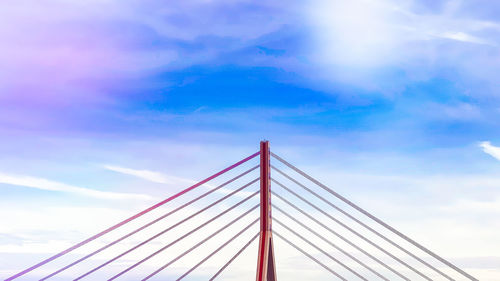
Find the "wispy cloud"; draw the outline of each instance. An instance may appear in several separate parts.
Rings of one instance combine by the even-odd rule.
[[[64,192],[104,199],[130,199],[149,200],[153,198],[145,194],[128,193],[122,193],[102,191],[76,186],[41,178],[28,176],[7,174],[0,173],[0,183],[11,185],[33,188],[42,190]]]
[[[140,169],[134,169],[112,165],[102,165],[105,169],[109,170],[123,174],[133,176],[149,181],[157,183],[167,184],[190,185],[196,184],[198,181],[190,179],[168,175],[158,172],[148,170]],[[234,190],[226,188],[220,188],[215,192],[223,194],[228,194],[234,191]],[[249,196],[252,192],[239,191],[235,196]],[[215,186],[206,183],[201,186],[211,189],[215,188]]]
[[[444,32],[444,33],[437,35],[443,38],[450,39],[458,41],[472,43],[490,45],[496,45],[494,44],[481,38],[462,32]]]
[[[497,159],[500,160],[500,147],[497,147],[493,145],[488,141],[485,141],[480,143],[480,147],[482,147],[483,151],[488,154]]]
[[[194,180],[178,177],[167,175],[157,172],[148,170],[140,169],[134,169],[123,167],[112,165],[102,165],[105,169],[123,174],[134,176],[145,180],[157,183],[168,184],[180,184],[178,183],[187,184],[193,184],[197,182]]]

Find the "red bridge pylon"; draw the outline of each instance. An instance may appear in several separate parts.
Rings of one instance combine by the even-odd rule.
[[[276,272],[272,234],[272,224],[271,201],[270,164],[270,158],[269,141],[261,141],[260,146],[260,234],[258,256],[257,272],[256,281],[276,281]]]

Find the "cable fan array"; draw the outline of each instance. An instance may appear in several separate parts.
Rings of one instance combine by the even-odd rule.
[[[287,168],[321,190],[323,194],[312,189],[278,167],[271,165],[273,173],[271,179],[274,188],[271,192],[274,199],[272,205],[274,211],[273,216],[273,221],[278,227],[278,231],[273,227],[273,234],[290,246],[306,256],[339,279],[344,280],[444,280],[457,280],[448,272],[426,260],[431,259],[441,263],[442,267],[469,280],[478,280],[451,263],[408,237],[294,166],[279,156],[271,152],[271,156]],[[409,250],[375,228],[377,227],[384,229],[416,249]],[[337,266],[328,265],[309,251],[300,247],[298,243],[306,245],[330,260]],[[364,217],[359,218],[332,202],[334,198]],[[334,250],[326,250],[320,243],[330,246]],[[415,253],[417,250],[426,255],[425,259]],[[363,221],[367,219],[377,225],[371,226]],[[286,180],[288,184],[284,184],[278,177]],[[289,186],[293,186],[301,191],[295,191]],[[389,249],[396,249],[399,253],[394,253]],[[314,203],[313,199],[324,204]],[[332,252],[339,254],[335,257]],[[332,196],[331,200],[326,196]],[[294,243],[292,237],[296,238]],[[332,209],[327,209],[325,205]],[[339,269],[343,270],[342,274]]]
[[[161,246],[153,252],[131,264],[121,263],[127,265],[119,272],[105,279],[114,280],[126,274],[182,241],[192,238],[196,243],[189,247],[185,247],[182,252],[153,271],[143,276],[140,280],[148,280],[157,275],[188,254],[205,245],[209,240],[221,241],[220,234],[228,230],[232,226],[243,221],[250,219],[250,223],[245,224],[242,228],[195,264],[190,267],[175,280],[182,280],[197,268],[245,233],[253,232],[251,239],[242,246],[209,280],[213,280],[221,274],[258,236],[257,228],[251,229],[258,226],[259,217],[258,212],[258,188],[259,177],[247,180],[251,173],[259,169],[259,164],[246,170],[226,181],[179,206],[119,237],[40,278],[38,280],[48,280],[58,277],[64,272],[103,252],[116,246],[144,230],[169,219],[175,215],[184,215],[192,204],[217,192],[221,194],[228,193],[222,197],[199,209],[194,208],[196,211],[171,225],[127,249],[115,255],[94,267],[70,279],[73,280],[95,280],[95,273],[128,257],[135,258],[138,252],[144,247],[154,243],[163,243],[161,237],[173,231],[184,232],[173,240]],[[101,232],[5,280],[14,280],[59,259],[64,256],[99,238],[112,232],[156,209],[168,203],[170,204],[183,195],[199,187],[232,170],[259,155],[259,153],[255,153],[223,170],[168,198]],[[188,222],[194,221],[216,207],[222,210],[208,219],[203,218],[197,226],[189,228]],[[231,184],[235,184],[245,179],[246,183],[233,190],[227,187]],[[228,214],[240,212],[242,208],[245,211],[239,214],[233,219],[228,218]],[[217,221],[226,223],[221,226],[206,227]],[[231,204],[227,201],[237,201]],[[257,191],[246,191],[252,189]],[[246,206],[250,203],[251,207]]]

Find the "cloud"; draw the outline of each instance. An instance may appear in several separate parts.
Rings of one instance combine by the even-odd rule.
[[[352,84],[368,89],[388,92],[397,91],[406,85],[416,81],[426,80],[436,76],[444,76],[455,75],[460,84],[475,85],[480,81],[494,89],[475,91],[475,95],[497,95],[498,53],[494,51],[500,44],[498,34],[500,27],[499,21],[470,15],[465,8],[467,1],[448,1],[438,10],[431,12],[424,12],[416,7],[418,1],[405,1],[383,0],[379,1],[361,0],[346,1],[342,0],[329,1],[317,0],[305,10],[312,27],[313,40],[311,46],[313,51],[311,56],[316,64],[324,68],[325,77],[333,77],[340,82]],[[483,5],[482,10],[492,9],[492,6]],[[482,65],[479,74],[477,65]],[[393,86],[400,82],[400,87]]]
[[[168,184],[195,184],[196,181],[189,179],[172,176],[167,175],[157,172],[146,170],[142,170],[134,169],[123,167],[112,165],[102,165],[105,169],[123,174],[134,176],[145,180],[157,183]]]
[[[133,176],[149,181],[157,183],[165,184],[186,185],[193,185],[199,182],[191,179],[190,179],[167,175],[154,171],[133,169],[129,168],[112,165],[102,165],[105,169],[109,170],[123,174]],[[224,188],[220,188],[215,192],[222,194],[228,194],[234,191],[233,189]],[[234,195],[240,197],[245,197],[249,196],[254,192],[244,191],[243,190]],[[201,185],[209,189],[215,188],[215,186],[206,183]]]
[[[500,160],[500,147],[493,146],[489,141],[484,141],[479,144],[480,147],[482,147],[483,151],[488,154],[497,159],[498,160]]]
[[[467,34],[463,32],[445,32],[445,33],[438,35],[444,38],[445,38],[459,41],[472,43],[481,44],[486,44],[486,45],[491,43],[483,39]],[[492,44],[492,45],[496,45],[494,44]]]
[[[70,1],[48,0],[42,4],[23,0],[10,4],[0,2],[0,16],[6,24],[1,26],[0,65],[0,106],[5,113],[0,116],[2,128],[43,130],[47,128],[67,130],[77,130],[89,122],[95,125],[94,119],[103,120],[98,124],[114,126],[114,121],[123,124],[121,118],[124,108],[117,105],[131,102],[132,106],[128,110],[136,109],[140,102],[135,103],[140,97],[148,99],[148,95],[163,92],[169,86],[176,83],[175,75],[162,75],[193,66],[235,64],[256,60],[241,56],[248,49],[257,50],[259,38],[277,32],[291,21],[278,1],[269,1],[265,3],[250,3],[246,1],[183,1],[167,4],[158,2],[129,0],[121,1],[112,0],[108,1],[93,0],[85,4]],[[127,84],[135,84],[139,87],[126,87]],[[270,65],[261,61],[258,65]],[[6,26],[16,26],[15,30]],[[256,21],[263,24],[255,25]]]
[[[0,26],[3,43],[0,47],[0,57],[4,62],[0,71],[7,76],[0,84],[34,84],[45,86],[67,82],[76,86],[73,79],[96,77],[122,76],[126,72],[134,73],[169,66],[181,67],[207,61],[230,49],[245,47],[254,39],[277,30],[285,24],[278,9],[274,8],[272,3],[260,4],[250,4],[245,1],[233,1],[230,6],[222,1],[185,1],[166,4],[131,0],[121,1],[93,1],[84,5],[71,1],[48,0],[44,4],[24,1],[11,4],[0,3],[0,15],[5,22],[18,28],[15,30]],[[16,78],[19,71],[25,74],[24,81]],[[252,24],[260,18],[262,25]],[[102,10],[111,11],[103,17]],[[74,95],[72,91],[68,91],[63,94]]]
[[[481,213],[489,214],[493,214],[500,213],[500,198],[496,198],[495,200],[489,201],[487,202],[475,200],[469,200],[463,199],[459,200],[453,205],[442,207],[446,210],[456,212],[472,212],[476,214]]]
[[[52,191],[65,192],[70,193],[103,199],[126,199],[149,200],[153,199],[150,196],[142,194],[130,193],[122,193],[102,191],[85,188],[49,180],[47,179],[27,176],[15,175],[0,173],[0,183],[11,185],[27,187],[43,190]]]

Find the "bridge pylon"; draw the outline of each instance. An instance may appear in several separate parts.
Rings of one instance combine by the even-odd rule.
[[[260,146],[260,233],[258,255],[257,272],[256,281],[277,281],[273,244],[272,229],[271,197],[270,164],[270,158],[269,141],[261,141]]]

